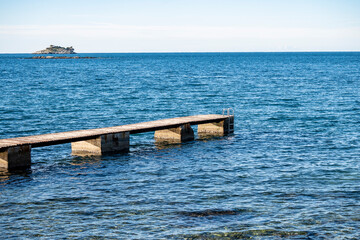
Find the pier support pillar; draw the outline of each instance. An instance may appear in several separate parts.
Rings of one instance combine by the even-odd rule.
[[[154,137],[155,137],[156,142],[170,142],[177,143],[194,140],[194,132],[190,125],[191,124],[184,124],[179,127],[162,130],[155,131]]]
[[[109,153],[127,152],[129,149],[129,132],[125,132],[121,133],[111,134],[102,135],[93,139],[83,141],[73,142],[71,143],[72,149],[72,155],[84,156],[89,155],[101,155]]]
[[[0,167],[3,168],[10,170],[15,169],[20,169],[27,168],[31,166],[31,146],[29,145],[22,145],[24,146],[19,146],[7,148],[3,150],[0,150]]]
[[[222,121],[204,124],[199,124],[198,127],[198,135],[203,136],[223,136],[234,132],[234,116],[232,115]]]

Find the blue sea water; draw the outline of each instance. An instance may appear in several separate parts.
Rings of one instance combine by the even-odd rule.
[[[79,56],[95,56],[95,59],[26,59],[30,54],[0,54],[0,138],[7,138],[64,131],[114,126],[180,116],[221,113],[223,108],[232,107],[235,111],[235,134],[220,138],[200,139],[179,145],[159,146],[154,143],[153,133],[131,135],[129,153],[98,157],[72,157],[70,144],[32,149],[32,168],[24,172],[0,172],[0,238],[9,239],[360,239],[360,53],[186,53],[160,54],[79,54]]]

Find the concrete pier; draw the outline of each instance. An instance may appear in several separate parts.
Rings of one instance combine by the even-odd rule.
[[[127,152],[129,149],[129,132],[122,132],[124,133],[109,134],[100,136],[92,139],[81,141],[73,142],[71,143],[72,151],[72,155],[84,156],[89,155],[102,155],[112,153]]]
[[[172,128],[168,129],[155,131],[155,132],[154,136],[157,143],[162,142],[170,142],[177,143],[194,140],[194,132],[190,125],[191,124],[185,124],[176,128]]]
[[[21,145],[23,146],[18,146],[6,148],[4,149],[0,149],[0,167],[3,168],[8,169],[27,168],[31,166],[31,146],[29,145]]]
[[[223,136],[234,132],[234,117],[233,115],[223,120],[218,122],[214,122],[203,124],[199,124],[198,127],[198,134],[201,136]]]
[[[194,139],[194,132],[190,125],[198,125],[198,134],[215,135],[225,135],[234,132],[234,115],[221,115],[211,114],[209,115],[200,115],[159,120],[126,125],[104,128],[55,133],[14,138],[6,139],[0,139],[0,167],[7,169],[28,168],[31,164],[31,149],[33,148],[60,144],[71,143],[73,155],[99,155],[127,151],[129,150],[129,135],[134,134],[154,131],[155,141],[178,142],[190,141]]]

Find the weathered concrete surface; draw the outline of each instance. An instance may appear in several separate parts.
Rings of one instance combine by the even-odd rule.
[[[18,146],[0,150],[0,166],[1,168],[5,168],[10,170],[12,169],[27,168],[31,166],[31,146],[29,145],[25,145],[21,146]]]
[[[208,135],[223,136],[225,133],[225,129],[224,124],[225,120],[222,121],[204,124],[199,124],[198,127],[198,134],[201,135]]]
[[[109,134],[100,136],[96,138],[83,141],[71,142],[72,150],[72,155],[78,155],[82,156],[87,155],[101,155],[109,153],[125,152],[129,150],[129,132],[121,132],[123,133]]]
[[[157,143],[164,141],[165,142],[175,142],[173,143],[180,142],[190,141],[194,140],[194,132],[190,125],[191,124],[185,124],[176,128],[172,128],[168,129],[155,131],[154,137]]]
[[[227,116],[229,117],[221,121],[203,124],[199,124],[198,127],[198,134],[201,136],[223,136],[234,132],[234,116]]]

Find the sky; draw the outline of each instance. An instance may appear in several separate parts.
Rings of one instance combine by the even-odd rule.
[[[29,53],[46,48],[50,45],[73,46],[76,52],[82,53],[129,52],[274,52],[309,51],[360,51],[360,0],[60,0],[0,0],[0,53]]]

